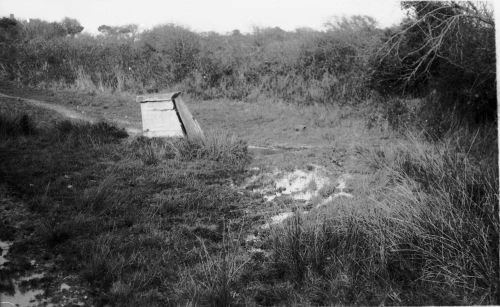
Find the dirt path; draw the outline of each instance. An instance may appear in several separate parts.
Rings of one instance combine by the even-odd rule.
[[[32,99],[13,96],[0,93],[0,97],[14,99],[28,103],[34,106],[42,108],[53,111],[68,119],[77,120],[93,123],[98,122],[95,118],[85,115],[79,112],[60,105],[55,104],[44,101]],[[118,125],[126,130],[129,135],[134,136],[140,134],[141,132],[138,128],[132,127],[130,122],[122,119],[116,120],[115,121]]]
[[[80,112],[61,105],[52,103],[45,101],[8,95],[0,92],[0,97],[26,102],[34,106],[53,111],[68,119],[77,120],[93,123],[100,121],[93,117],[83,114]],[[316,149],[329,148],[332,146],[313,146],[305,144],[277,144],[273,146],[263,146],[249,145],[248,147],[250,151],[260,155],[270,155],[286,151],[291,151],[311,149]],[[141,130],[133,126],[130,121],[123,119],[116,119],[112,120],[120,127],[125,129],[130,136],[136,136],[142,134]]]
[[[92,123],[96,121],[92,118],[78,112],[59,105],[52,104],[47,102],[33,99],[29,99],[20,97],[12,96],[0,93],[0,97],[8,98],[29,103],[35,106],[54,111],[67,118],[75,120],[80,120],[90,122]]]

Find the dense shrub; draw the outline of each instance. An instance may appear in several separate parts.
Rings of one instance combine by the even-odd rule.
[[[405,93],[424,97],[433,91],[440,97],[436,101],[441,106],[434,106],[436,111],[448,112],[453,109],[473,122],[495,119],[496,115],[496,69],[494,21],[490,4],[483,2],[410,2],[402,3],[410,16],[398,27],[385,32],[386,42],[373,59],[374,72],[372,78],[373,86],[382,93],[399,95]]]
[[[13,52],[4,52],[1,63],[5,77],[30,86],[73,87],[80,90],[127,91],[153,91],[175,87],[202,98],[228,97],[235,99],[253,99],[263,96],[271,96],[298,103],[327,103],[361,101],[371,93],[366,86],[368,71],[368,51],[377,40],[372,39],[380,33],[371,18],[358,16],[329,24],[327,32],[301,29],[289,33],[279,28],[255,28],[253,33],[244,35],[238,32],[225,35],[213,33],[198,33],[173,24],[162,25],[141,33],[104,26],[100,27],[102,34],[97,36],[74,33],[79,29],[75,20],[67,19],[60,23],[49,23],[38,20],[22,23],[12,19],[5,19],[4,37],[22,37],[21,41],[9,38],[8,45]]]

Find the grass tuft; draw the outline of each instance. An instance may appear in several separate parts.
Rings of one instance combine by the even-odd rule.
[[[16,115],[0,114],[0,137],[4,138],[8,138],[15,137],[22,135],[32,135],[36,133],[36,128],[34,123],[30,117],[26,114]]]
[[[127,132],[112,125],[105,122],[94,123],[76,122],[65,120],[56,124],[56,132],[59,138],[64,139],[69,143],[75,146],[84,145],[99,146],[108,143],[116,143],[120,139],[128,137]]]
[[[272,249],[271,263],[262,270],[273,272],[269,282],[261,281],[269,291],[281,282],[292,282],[298,296],[310,304],[393,304],[402,305],[475,304],[495,304],[499,299],[498,252],[500,224],[498,214],[498,170],[490,165],[497,165],[496,150],[482,151],[477,146],[487,146],[486,139],[491,142],[492,135],[486,127],[479,131],[462,130],[433,143],[409,134],[406,142],[371,151],[365,157],[383,184],[366,199],[338,200],[318,212],[310,212],[306,215],[298,214],[272,229],[267,243]]]
[[[149,139],[142,137],[135,139],[132,144],[133,151],[132,155],[140,158],[145,165],[157,165],[163,161],[173,159],[183,161],[206,160],[218,162],[229,169],[241,171],[251,161],[246,142],[229,133],[221,131],[213,131],[208,133],[205,141],[197,140],[182,139],[158,138]]]
[[[180,282],[181,294],[184,294],[192,304],[196,304],[215,306],[232,306],[237,300],[236,293],[241,273],[249,261],[248,256],[243,253],[239,244],[239,239],[233,237],[224,231],[220,248],[215,251],[209,251],[204,240],[198,237],[200,247],[198,255],[200,260],[199,264],[193,268],[186,270]]]
[[[208,131],[204,142],[195,140],[186,140],[177,144],[181,158],[185,160],[200,159],[200,158],[219,162],[232,166],[237,169],[243,169],[250,162],[250,158],[246,142],[238,138],[234,134],[221,130]]]

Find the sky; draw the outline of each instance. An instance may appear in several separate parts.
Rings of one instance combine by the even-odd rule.
[[[213,31],[221,33],[226,33],[238,28],[242,32],[251,32],[254,27],[279,27],[288,31],[303,27],[322,29],[323,25],[333,16],[368,15],[374,17],[382,28],[399,22],[404,15],[400,8],[399,1],[389,0],[375,1],[363,0],[244,0],[176,0],[134,0],[42,0],[0,0],[0,16],[8,16],[12,13],[18,19],[38,18],[49,21],[59,21],[66,17],[76,18],[85,27],[84,32],[96,33],[99,26],[104,24],[112,26],[130,24],[138,24],[140,29],[146,29],[159,24],[174,23],[187,27],[194,31],[203,32]]]

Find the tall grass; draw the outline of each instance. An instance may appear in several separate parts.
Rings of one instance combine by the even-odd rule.
[[[152,165],[156,165],[168,159],[175,159],[184,161],[201,160],[207,160],[219,162],[229,168],[236,170],[243,170],[246,165],[251,161],[246,142],[238,138],[232,133],[220,130],[206,131],[206,138],[203,140],[190,140],[186,138],[170,139],[162,139],[158,138],[152,139],[140,138],[134,141],[133,146],[135,153],[132,155],[138,155],[145,164]]]
[[[386,185],[374,192],[373,198],[338,204],[329,212],[304,216],[298,215],[283,226],[274,230],[271,241],[274,252],[274,266],[284,273],[284,278],[297,284],[303,296],[314,303],[378,304],[382,303],[403,305],[436,304],[495,304],[499,302],[499,283],[498,250],[499,239],[498,190],[499,186],[496,149],[488,151],[488,157],[479,155],[476,151],[488,141],[494,149],[496,143],[491,137],[491,127],[480,131],[463,130],[435,143],[430,143],[424,139],[410,136],[408,143],[379,150],[372,150],[367,159],[381,176],[385,177]]]
[[[188,140],[182,143],[183,144],[179,149],[184,158],[190,159],[195,158],[205,158],[209,160],[217,161],[226,164],[231,165],[239,169],[242,169],[250,162],[248,150],[246,142],[236,137],[233,133],[222,130],[212,130],[207,133],[205,140],[190,141]]]
[[[93,123],[79,122],[75,122],[68,120],[64,120],[56,123],[55,127],[53,137],[64,139],[67,145],[74,146],[78,146],[84,144],[98,147],[106,143],[116,142],[120,138],[126,138],[128,135],[126,131],[104,122]]]
[[[485,164],[479,159],[484,157],[471,155],[472,148],[482,146],[484,142],[492,142],[492,138],[478,139],[478,134],[470,131],[463,131],[452,138],[435,145],[425,144],[415,138],[410,138],[410,146],[394,156],[394,160],[386,160],[381,164],[391,171],[391,177],[395,182],[395,192],[391,198],[392,205],[406,208],[399,213],[399,220],[404,221],[397,226],[401,229],[407,229],[403,243],[398,235],[394,237],[400,252],[410,255],[414,264],[402,257],[396,261],[401,264],[412,267],[420,282],[437,291],[437,287],[446,288],[454,299],[469,304],[480,304],[496,302],[498,298],[498,235],[499,231],[498,210],[498,170],[490,166],[499,164],[496,158],[497,150],[493,149],[489,152],[491,164]],[[463,138],[467,139],[466,144],[460,144]]]
[[[201,246],[199,253],[200,263],[194,267],[190,268],[186,268],[179,282],[177,291],[179,296],[195,305],[199,304],[203,305],[218,306],[232,306],[241,299],[236,297],[240,286],[241,273],[250,260],[239,245],[240,238],[234,237],[234,233],[230,233],[225,230],[223,234],[221,245],[216,251],[210,251],[207,247],[203,239],[198,237],[198,241]]]

